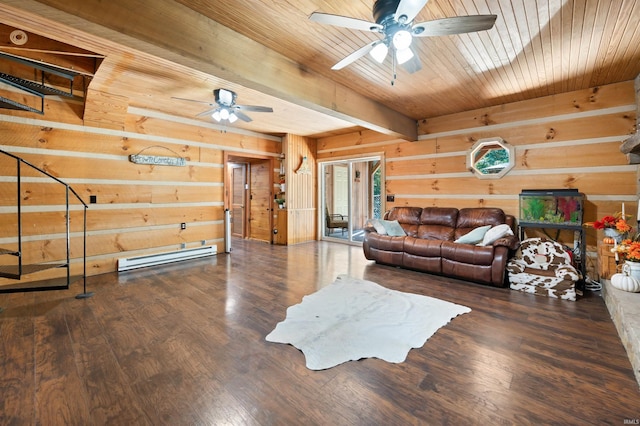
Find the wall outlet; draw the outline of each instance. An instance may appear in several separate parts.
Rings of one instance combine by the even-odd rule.
[[[180,247],[182,248],[180,249],[186,249],[186,243],[181,243]]]
[[[395,195],[387,195],[386,197],[386,201],[389,202],[394,202],[395,200]]]
[[[97,195],[90,195],[90,204],[94,204],[97,203]]]
[[[184,230],[186,229],[186,223],[181,223],[180,226],[181,229]]]

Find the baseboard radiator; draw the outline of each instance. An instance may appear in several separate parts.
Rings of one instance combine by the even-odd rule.
[[[146,255],[118,259],[118,272],[126,271],[134,269],[181,261],[188,260],[215,255],[217,254],[217,246],[203,246],[200,247],[175,251]]]

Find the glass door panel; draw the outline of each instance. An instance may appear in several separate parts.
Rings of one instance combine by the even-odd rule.
[[[369,158],[326,163],[321,164],[321,171],[323,178],[321,182],[321,199],[323,224],[322,231],[323,239],[333,239],[358,243],[363,241],[364,235],[364,227],[368,219],[374,217],[379,218],[381,214],[381,175],[380,158]]]

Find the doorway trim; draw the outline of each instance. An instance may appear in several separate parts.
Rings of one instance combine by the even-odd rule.
[[[325,166],[334,163],[348,163],[348,172],[350,177],[352,170],[352,163],[372,161],[376,160],[380,161],[381,173],[380,179],[381,203],[381,208],[382,212],[386,211],[386,190],[385,186],[386,178],[386,161],[384,152],[373,152],[366,155],[354,155],[334,157],[318,160],[318,207],[317,234],[319,240],[334,241],[352,245],[361,245],[361,242],[328,237],[324,236],[325,214],[325,208],[326,204],[325,195],[326,190],[324,180],[324,176]],[[348,202],[350,213],[352,208],[351,192],[351,184],[349,184],[349,198]],[[350,220],[348,231],[350,236],[353,231],[351,222]]]
[[[223,203],[223,212],[231,209],[230,188],[233,183],[231,179],[231,168],[228,163],[247,163],[250,171],[252,161],[258,160],[269,160],[269,180],[268,184],[269,190],[269,202],[268,206],[269,214],[269,242],[273,244],[274,237],[272,232],[274,225],[274,202],[273,198],[274,194],[274,170],[278,154],[269,155],[230,151],[223,151]],[[247,213],[244,220],[246,221],[245,225],[247,238],[251,237],[250,215]],[[247,197],[245,210],[250,212],[251,202],[251,197]],[[251,189],[251,183],[249,177],[247,181],[249,192]]]

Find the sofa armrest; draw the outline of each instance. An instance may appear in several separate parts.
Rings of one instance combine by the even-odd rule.
[[[496,246],[504,246],[510,249],[511,250],[517,250],[520,244],[520,242],[517,236],[513,235],[508,235],[498,239],[491,245]]]

